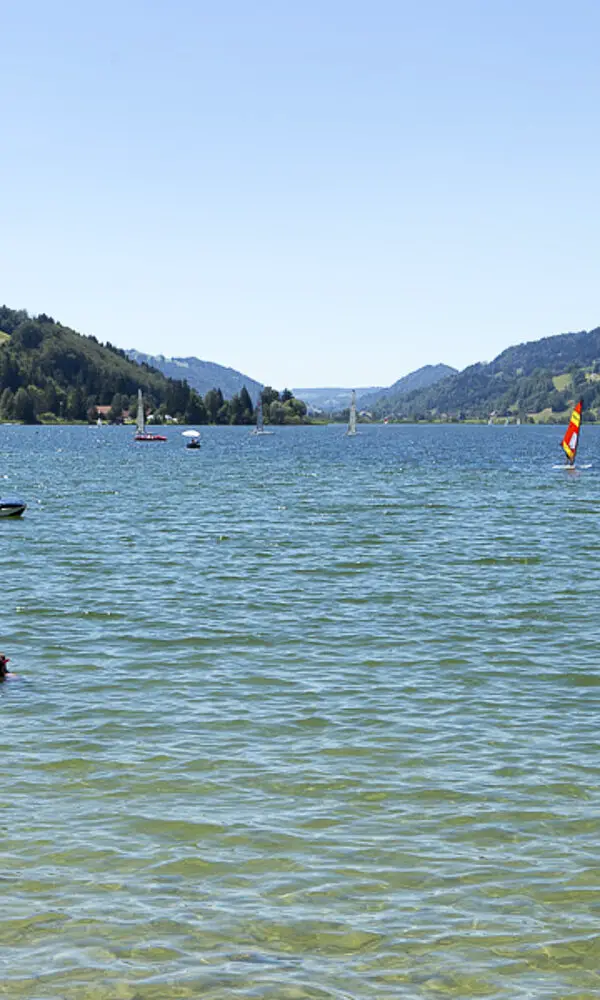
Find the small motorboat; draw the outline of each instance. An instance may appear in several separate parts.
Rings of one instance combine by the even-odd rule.
[[[186,448],[191,449],[199,450],[201,446],[200,441],[200,433],[196,430],[191,429],[182,432],[182,436],[186,437],[188,439],[186,443]]]
[[[24,501],[17,499],[0,498],[0,518],[7,517],[18,517],[22,515],[26,509],[27,505]]]

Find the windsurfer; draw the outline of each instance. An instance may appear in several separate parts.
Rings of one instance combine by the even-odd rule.
[[[575,464],[575,459],[580,437],[581,426],[583,405],[583,400],[580,399],[573,409],[568,427],[562,441],[562,447],[567,458],[568,466],[573,468]]]

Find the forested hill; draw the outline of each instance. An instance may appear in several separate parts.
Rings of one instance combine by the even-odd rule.
[[[115,417],[120,417],[122,410],[134,409],[138,388],[142,389],[149,408],[183,418],[187,412],[189,418],[196,420],[201,400],[185,381],[172,380],[148,366],[139,365],[128,359],[123,351],[109,344],[103,345],[94,337],[81,335],[44,314],[31,318],[26,311],[0,306],[0,418],[34,422],[41,417],[47,420],[62,417],[69,420],[86,420],[96,405],[112,406]]]
[[[402,419],[483,419],[489,416],[526,419],[531,416],[562,420],[575,398],[583,398],[588,420],[600,415],[600,327],[591,331],[563,334],[508,348],[489,363],[479,363],[446,378],[426,389],[380,399],[373,409],[375,417],[393,416]]]
[[[600,327],[589,332],[585,331],[555,335],[510,347],[497,356],[488,366],[493,374],[500,373],[517,376],[533,374],[537,370],[547,370],[553,375],[558,375],[569,370],[572,366],[583,367],[591,366],[600,359]]]
[[[136,413],[138,389],[142,388],[147,413],[155,423],[173,418],[186,423],[253,424],[257,419],[257,409],[245,384],[227,400],[219,384],[219,371],[215,372],[215,381],[203,397],[184,380],[170,378],[149,365],[130,360],[124,351],[109,344],[101,345],[94,336],[83,336],[44,314],[32,318],[23,310],[17,311],[2,305],[0,309],[0,420],[15,420],[27,423],[46,422],[62,419],[69,421],[95,421],[98,416],[97,407],[111,408],[103,416],[114,423]],[[307,406],[288,389],[279,392],[268,385],[256,392],[260,397],[264,423],[295,424],[307,422]]]

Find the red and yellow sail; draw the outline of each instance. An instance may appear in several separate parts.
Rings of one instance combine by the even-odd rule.
[[[562,442],[562,446],[570,462],[574,462],[579,440],[580,432],[583,401],[579,400],[572,412],[569,424]]]

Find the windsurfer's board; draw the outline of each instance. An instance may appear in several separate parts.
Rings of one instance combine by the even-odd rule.
[[[581,470],[588,469],[592,467],[592,463],[587,463],[583,464],[573,465],[569,464],[553,465],[552,469],[559,470],[565,470],[576,471]]]

